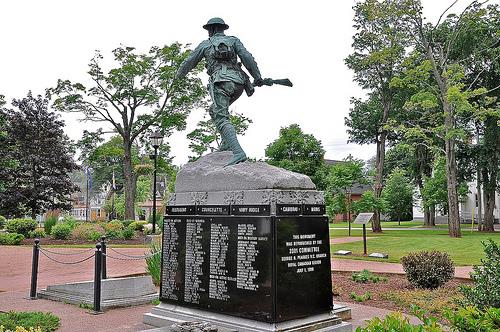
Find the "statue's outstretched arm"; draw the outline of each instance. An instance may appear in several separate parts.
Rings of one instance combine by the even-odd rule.
[[[191,54],[183,61],[178,69],[176,74],[176,78],[181,78],[185,77],[190,70],[191,70],[203,59],[205,46],[203,41],[202,43],[201,43],[197,46],[195,50],[191,52]]]
[[[255,80],[261,80],[261,76],[260,71],[256,62],[254,58],[250,52],[246,50],[246,49],[239,39],[237,39],[235,43],[235,49],[237,54],[241,60],[241,61],[245,67],[249,72]]]

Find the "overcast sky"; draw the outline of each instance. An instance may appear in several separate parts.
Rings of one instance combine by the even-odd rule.
[[[0,93],[8,99],[25,97],[29,89],[35,94],[43,94],[45,89],[54,86],[59,78],[87,83],[87,66],[95,50],[100,50],[105,57],[111,58],[110,51],[122,44],[146,51],[153,45],[161,46],[176,41],[196,45],[208,36],[202,26],[210,17],[221,16],[230,27],[225,34],[237,36],[254,56],[264,77],[290,78],[294,84],[293,88],[278,86],[257,88],[251,99],[243,95],[231,108],[254,120],[244,137],[240,138],[241,145],[250,157],[263,158],[266,145],[278,137],[280,127],[297,122],[305,132],[312,134],[322,142],[327,159],[341,159],[350,154],[358,158],[367,159],[375,155],[375,147],[349,144],[343,117],[348,115],[350,98],[363,96],[364,92],[352,81],[352,72],[347,69],[343,60],[351,51],[353,7],[353,0],[326,1],[257,0],[249,1],[222,0],[214,1],[201,1],[185,0],[179,1],[71,0],[0,1],[0,30],[2,34],[0,60]],[[191,113],[187,129],[168,138],[176,164],[185,163],[190,153],[186,133],[192,130],[203,116],[202,109]],[[74,140],[80,139],[83,129],[96,130],[96,124],[79,122],[76,114],[64,114],[67,135]],[[435,21],[452,0],[423,0],[426,16]],[[455,12],[463,7],[469,2],[460,1]]]

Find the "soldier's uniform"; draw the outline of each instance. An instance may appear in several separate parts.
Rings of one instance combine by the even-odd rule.
[[[208,88],[213,103],[210,109],[210,115],[222,138],[222,144],[220,150],[232,150],[233,158],[229,164],[234,164],[246,160],[246,155],[239,144],[234,127],[229,120],[229,107],[245,90],[249,96],[253,93],[253,87],[238,61],[238,56],[242,63],[256,81],[261,81],[261,75],[256,62],[238,38],[231,36],[227,36],[221,30],[206,40],[201,42],[185,61],[181,65],[177,73],[177,77],[183,77],[205,57],[207,72],[210,76]],[[227,29],[228,27],[221,18],[213,18],[203,27],[208,30],[210,25],[217,24]]]

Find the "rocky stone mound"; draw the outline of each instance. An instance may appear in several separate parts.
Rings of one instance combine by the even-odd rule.
[[[232,152],[226,151],[224,152],[216,152],[203,156],[195,162],[188,163],[182,167],[177,176],[175,189],[176,193],[187,192],[245,190],[274,189],[289,189],[312,190],[316,188],[314,184],[308,176],[273,166],[263,162],[252,162],[248,161],[234,165],[224,167],[232,157]]]

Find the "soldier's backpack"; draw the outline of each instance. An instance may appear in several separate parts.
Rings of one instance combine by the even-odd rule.
[[[221,61],[228,61],[234,58],[235,56],[235,51],[233,43],[229,40],[225,40],[215,41],[211,38],[210,37],[210,41],[214,48],[214,58]]]

